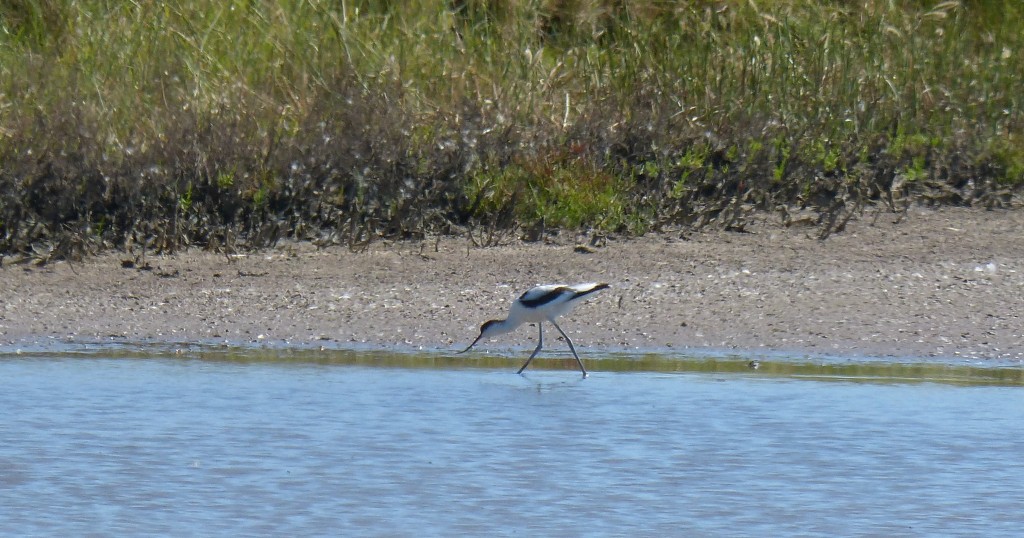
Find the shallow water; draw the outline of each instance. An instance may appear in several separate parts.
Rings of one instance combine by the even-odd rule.
[[[586,380],[571,370],[534,370],[517,377],[518,359],[456,360],[450,358],[291,351],[136,350],[107,348],[85,352],[0,355],[0,529],[19,535],[229,534],[482,535],[959,535],[1018,536],[1024,522],[1024,386],[1016,369],[955,368],[906,365],[778,364],[770,362],[753,371],[741,360],[679,359],[677,371],[608,371],[613,361],[587,361],[596,371]]]

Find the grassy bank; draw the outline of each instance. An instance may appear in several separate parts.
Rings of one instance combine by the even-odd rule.
[[[871,206],[897,211],[909,203],[1014,206],[1024,180],[1024,117],[1020,108],[1024,83],[1024,8],[1016,0],[957,2],[911,0],[634,2],[609,0],[488,2],[484,0],[283,2],[254,1],[140,2],[21,0],[0,3],[0,253],[75,256],[108,247],[165,251],[189,245],[228,249],[266,246],[285,236],[354,246],[379,238],[415,238],[436,233],[468,233],[484,244],[515,234],[535,238],[551,230],[568,228],[639,234],[669,226],[743,228],[750,219],[766,216],[785,224],[811,219],[822,236],[841,230],[845,220]]]

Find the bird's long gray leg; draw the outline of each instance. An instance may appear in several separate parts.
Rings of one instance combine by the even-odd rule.
[[[543,327],[542,322],[538,322],[539,334],[539,338],[537,346],[526,362],[519,370],[516,374],[521,374],[535,357],[541,349],[543,344]]]
[[[584,377],[588,377],[588,374],[584,367],[584,366],[575,349],[573,343],[568,335],[552,320],[551,322],[562,335],[566,340],[574,356],[578,363]]]

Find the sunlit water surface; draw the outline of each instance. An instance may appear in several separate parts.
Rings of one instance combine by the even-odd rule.
[[[1018,371],[986,381],[906,379],[904,369],[895,376],[788,372],[723,368],[708,372],[600,371],[601,360],[589,362],[597,370],[585,381],[571,370],[535,370],[518,377],[514,367],[459,367],[456,360],[432,367],[408,358],[351,360],[325,351],[318,360],[195,353],[120,353],[102,350],[93,353],[0,355],[0,526],[6,534],[29,535],[492,535],[646,535],[650,536],[905,535],[1020,536],[1024,523],[1024,399]]]

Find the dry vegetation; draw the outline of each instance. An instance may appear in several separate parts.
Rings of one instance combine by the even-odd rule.
[[[1024,118],[1020,109],[1024,69],[1024,9],[1018,1],[833,0],[549,1],[425,0],[118,2],[95,0],[7,0],[0,2],[0,254],[35,259],[78,256],[106,248],[162,252],[190,245],[219,249],[262,247],[284,237],[357,246],[379,238],[419,238],[431,234],[469,233],[483,244],[514,234],[529,238],[566,228],[637,234],[670,226],[743,228],[751,217],[768,216],[786,225],[809,220],[824,238],[869,205],[896,212],[911,203],[1014,207],[1024,180]]]

